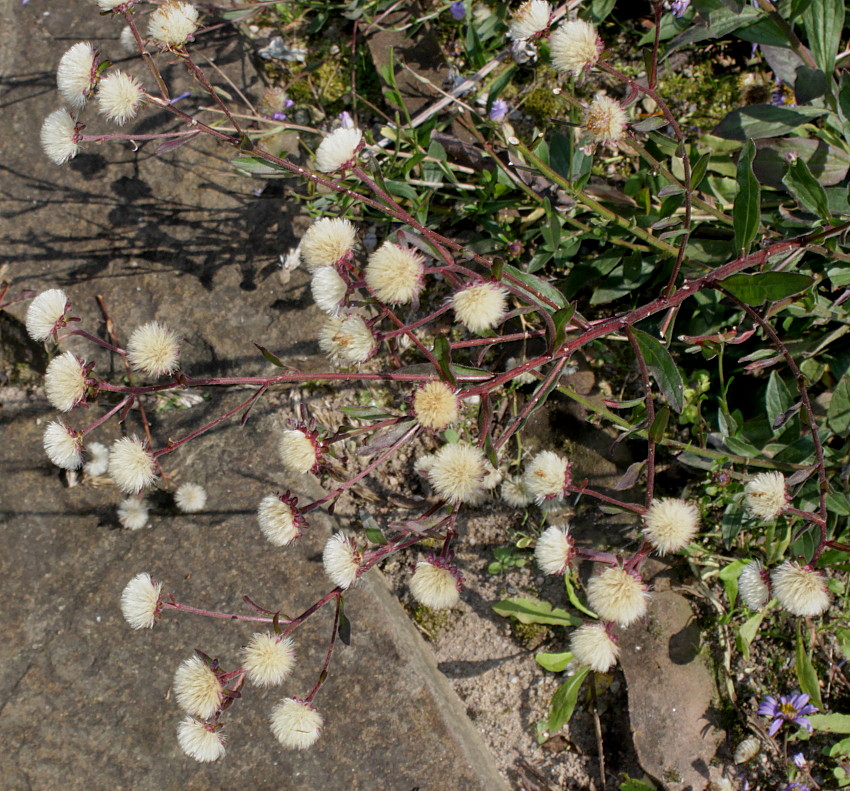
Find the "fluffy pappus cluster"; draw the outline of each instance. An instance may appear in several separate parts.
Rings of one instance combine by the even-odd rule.
[[[288,491],[282,494],[270,494],[263,498],[258,509],[258,521],[263,535],[276,547],[286,546],[301,535],[301,528],[307,523],[297,507],[298,499]]]
[[[427,560],[418,562],[409,584],[411,593],[415,600],[427,607],[434,609],[447,609],[453,607],[459,602],[462,585],[462,578],[457,568],[453,564],[451,558],[431,555]]]
[[[566,21],[550,36],[550,49],[552,64],[558,70],[580,78],[584,73],[595,65],[604,48],[604,46],[593,25],[581,19]]]

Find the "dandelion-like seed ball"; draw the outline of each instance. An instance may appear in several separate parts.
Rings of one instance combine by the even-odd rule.
[[[323,565],[327,575],[334,585],[347,589],[356,581],[360,567],[360,559],[357,553],[346,536],[340,533],[335,533],[327,541],[323,551]]]
[[[141,441],[136,436],[119,439],[113,444],[109,454],[108,474],[120,489],[129,494],[136,494],[152,484],[156,476],[156,465],[153,456],[146,450]]]
[[[622,140],[626,136],[627,115],[620,102],[602,93],[598,93],[585,111],[583,122],[584,128],[593,142],[612,145]]]
[[[52,360],[48,366],[45,375],[45,388],[47,399],[53,407],[66,413],[83,400],[86,392],[86,379],[84,367],[71,352],[65,352]]]
[[[611,567],[590,579],[587,589],[589,605],[603,621],[613,621],[624,627],[645,615],[649,598],[648,592],[639,576],[630,572],[623,568]]]
[[[68,301],[66,294],[60,289],[51,289],[41,293],[34,298],[30,304],[25,319],[27,332],[34,341],[45,341],[50,338],[58,327],[64,325],[64,318]]]
[[[756,757],[759,753],[761,748],[761,743],[759,739],[754,737],[749,737],[740,742],[737,746],[734,753],[734,760],[735,764],[744,764]]]
[[[436,430],[440,430],[453,423],[457,420],[459,415],[458,400],[453,390],[444,382],[437,380],[428,382],[420,388],[416,390],[413,401],[413,409],[418,421],[423,427]]]
[[[688,545],[699,529],[699,513],[694,505],[681,499],[671,498],[662,498],[651,502],[648,510],[644,517],[645,524],[644,535],[653,547],[662,555],[679,550]]]
[[[550,36],[550,49],[552,64],[557,70],[578,76],[580,76],[597,62],[604,46],[593,25],[583,20],[578,19],[565,22]]]
[[[361,316],[355,314],[344,317],[330,317],[321,328],[319,335],[319,344],[321,349],[336,363],[345,365],[358,364],[366,361],[374,352],[376,345],[373,334]]]
[[[555,498],[561,499],[567,486],[571,483],[570,462],[552,451],[540,451],[526,468],[523,478],[523,482],[530,495],[535,498],[538,503]]]
[[[770,600],[770,589],[768,584],[769,574],[756,559],[744,567],[738,578],[738,590],[741,598],[750,610],[759,610]]]
[[[613,640],[603,623],[586,623],[573,631],[570,641],[570,650],[573,654],[576,661],[582,665],[588,667],[594,671],[602,673],[609,671],[618,661],[619,653],[619,645]]]
[[[327,266],[316,269],[313,273],[311,281],[311,290],[314,301],[319,308],[324,312],[335,316],[338,312],[342,302],[345,298],[348,290],[346,283],[333,267]]]
[[[79,150],[77,139],[76,121],[66,109],[59,109],[49,114],[43,123],[40,133],[40,141],[43,149],[48,158],[56,164],[60,165],[75,157]]]
[[[550,4],[544,0],[526,0],[516,11],[511,22],[508,33],[509,37],[515,41],[525,41],[540,34],[548,28],[552,12]]]
[[[784,509],[787,505],[789,500],[784,476],[779,472],[765,472],[757,475],[745,485],[745,497],[748,510],[756,517],[766,521],[774,520]]]
[[[153,376],[159,376],[172,373],[178,368],[179,344],[176,334],[163,324],[156,322],[149,322],[135,329],[131,334],[127,346],[127,360],[133,368]]]
[[[352,251],[356,237],[356,230],[354,226],[349,220],[342,218],[321,218],[313,223],[302,238],[300,244],[300,252],[301,258],[307,268],[311,272],[317,268],[332,266]]]
[[[287,545],[300,536],[301,532],[300,528],[304,521],[296,507],[297,499],[286,495],[271,494],[262,499],[258,509],[258,521],[262,532],[272,545],[280,547]]]
[[[221,683],[215,673],[205,661],[196,655],[184,660],[177,668],[173,682],[173,687],[178,705],[188,714],[208,720],[220,707],[223,697],[223,691]]]
[[[378,300],[391,305],[406,304],[413,300],[419,293],[422,287],[422,279],[424,267],[424,260],[422,256],[393,242],[386,241],[370,255],[365,271],[365,281]]]
[[[494,328],[503,318],[506,312],[506,290],[498,284],[488,282],[468,287],[454,294],[452,298],[452,302],[457,320],[471,331],[478,333]]]
[[[279,638],[269,633],[255,633],[248,644],[242,650],[242,663],[250,682],[259,686],[273,686],[282,683],[293,669],[295,657],[294,644],[291,638],[287,637]]]
[[[176,506],[181,512],[188,513],[197,513],[203,510],[207,501],[207,493],[203,486],[196,483],[186,482],[179,486],[175,493],[174,497]]]
[[[62,469],[75,470],[82,465],[82,439],[77,433],[72,431],[64,423],[57,421],[51,421],[46,428],[43,439],[43,445],[46,453],[51,462]]]
[[[131,530],[138,530],[142,529],[147,525],[149,517],[149,510],[145,501],[136,497],[129,497],[122,501],[117,510],[119,522],[124,528]]]
[[[57,67],[57,86],[60,93],[65,100],[73,109],[78,110],[84,107],[96,80],[96,51],[89,42],[81,42],[74,45],[64,53]]]
[[[547,528],[537,540],[535,548],[535,558],[540,569],[547,574],[562,575],[568,570],[569,564],[575,553],[574,542],[570,535],[568,526],[559,527],[554,525]]]
[[[108,469],[109,450],[107,446],[99,442],[92,442],[86,446],[86,452],[88,456],[88,460],[83,467],[84,472],[89,476],[94,477],[105,475]]]
[[[271,712],[271,729],[273,734],[284,747],[303,750],[309,748],[321,736],[323,721],[321,715],[308,704],[293,698],[288,698],[281,701]]]
[[[160,596],[163,584],[154,581],[148,573],[140,573],[132,578],[125,587],[121,596],[120,604],[123,617],[134,630],[153,628],[161,608]]]
[[[336,171],[344,167],[353,164],[357,153],[362,144],[362,131],[356,128],[338,127],[323,139],[316,152],[316,166],[318,170],[328,173]]]
[[[278,444],[279,455],[285,468],[291,472],[304,473],[317,470],[320,459],[320,450],[314,437],[299,429],[291,429],[283,432]]]
[[[454,504],[468,502],[480,494],[483,488],[483,480],[487,471],[482,450],[465,443],[443,445],[433,456],[433,463],[427,471],[430,482],[439,496]]]
[[[97,95],[100,113],[119,125],[123,125],[129,120],[134,118],[144,97],[144,89],[140,82],[134,77],[119,70],[110,73],[102,79],[98,89]]]
[[[501,489],[501,498],[506,504],[515,508],[526,508],[532,499],[522,479],[520,478],[508,478],[503,483]]]
[[[122,48],[129,54],[134,55],[138,53],[138,44],[130,26],[124,26],[119,36],[119,42]]]
[[[179,745],[185,754],[199,762],[204,763],[216,761],[225,755],[224,738],[219,729],[221,727],[208,724],[191,717],[187,717],[179,723],[177,732]]]
[[[442,558],[434,557],[424,561],[419,561],[409,583],[411,593],[416,600],[425,606],[434,609],[446,609],[454,606],[460,601],[459,590],[460,580],[457,570]]]
[[[772,571],[771,578],[773,593],[783,608],[792,614],[803,617],[820,615],[828,609],[831,599],[824,575],[806,566],[801,566],[798,562],[787,560]]]
[[[149,17],[148,36],[157,43],[166,47],[181,47],[194,33],[198,26],[198,11],[193,5],[177,0],[171,0],[156,8]]]

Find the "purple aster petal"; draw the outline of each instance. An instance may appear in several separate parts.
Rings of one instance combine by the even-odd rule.
[[[775,698],[771,696],[767,696],[760,705],[757,714],[770,717],[776,716],[778,706]]]
[[[813,705],[809,704],[798,710],[798,714],[804,716],[810,715],[818,712],[818,708]]]
[[[789,703],[798,711],[808,704],[810,697],[807,693],[800,693],[790,697]],[[783,696],[783,702],[786,702],[785,698]]]
[[[782,725],[784,721],[781,717],[776,717],[771,724],[768,732],[770,736],[774,736],[778,732]]]
[[[809,720],[803,717],[799,716],[792,720],[793,723],[797,725],[806,729],[807,731],[812,732],[813,728]]]

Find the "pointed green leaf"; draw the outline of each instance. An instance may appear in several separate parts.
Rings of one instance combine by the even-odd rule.
[[[753,274],[739,273],[731,276],[718,283],[744,303],[753,306],[758,306],[767,301],[773,302],[781,300],[805,290],[813,284],[814,280],[811,276],[790,272],[765,272]]]
[[[541,667],[552,672],[563,672],[572,660],[574,655],[570,651],[561,653],[539,653],[535,655],[535,660]]]
[[[590,671],[588,667],[584,667],[558,688],[551,701],[548,722],[548,731],[553,734],[569,721],[574,711],[582,683]]]
[[[799,621],[798,622],[795,656],[795,666],[797,678],[802,692],[809,695],[812,703],[819,709],[823,709],[817,675],[806,650]]]
[[[756,154],[755,143],[749,139],[740,154],[737,166],[737,178],[738,190],[733,207],[733,223],[736,249],[748,251],[751,244],[757,235],[760,223],[760,187],[752,168],[752,164]]]
[[[797,202],[801,207],[825,220],[830,220],[830,215],[826,193],[823,187],[812,174],[804,160],[799,158],[789,163],[787,171],[782,180]]]
[[[504,617],[512,617],[524,624],[543,624],[565,626],[578,626],[582,624],[583,620],[562,609],[554,608],[548,602],[526,597],[511,597],[492,605],[492,609],[498,614]]]
[[[807,36],[809,47],[818,65],[830,79],[835,65],[835,57],[838,51],[845,14],[845,0],[816,0],[808,6],[802,16],[802,23]]]
[[[667,348],[651,335],[635,328],[633,331],[638,345],[643,355],[649,372],[655,380],[670,407],[677,413],[681,413],[684,403],[683,397],[684,389],[681,374]]]

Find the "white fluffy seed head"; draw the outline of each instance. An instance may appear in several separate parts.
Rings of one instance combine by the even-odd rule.
[[[220,707],[223,697],[222,685],[216,675],[207,663],[197,655],[185,660],[177,667],[173,682],[173,688],[178,705],[188,714],[208,720]]]
[[[474,446],[464,443],[456,443],[443,446],[433,456],[433,462],[427,472],[428,477],[437,494],[453,504],[474,501],[483,491],[483,482],[487,469],[482,451]]]
[[[283,747],[302,750],[311,747],[321,734],[323,722],[322,716],[308,704],[293,698],[286,698],[273,708],[271,715],[271,730]]]
[[[506,504],[515,508],[526,508],[532,499],[522,479],[520,478],[508,478],[503,483],[501,489],[501,498]]]
[[[137,497],[128,497],[119,504],[117,511],[119,521],[122,527],[133,531],[142,529],[147,525],[149,517],[149,510],[145,501]]]
[[[149,16],[148,36],[162,46],[173,48],[182,47],[198,28],[198,11],[193,5],[177,0],[171,0],[156,8]]]
[[[126,4],[128,5],[134,2],[136,0],[97,0],[97,4],[101,11],[110,11],[118,6]]]
[[[108,469],[109,450],[107,446],[99,442],[93,442],[86,445],[85,449],[88,456],[88,460],[83,467],[84,471],[88,476],[95,477],[105,475]]]
[[[56,164],[60,165],[75,157],[79,150],[79,146],[77,142],[76,121],[66,109],[59,109],[49,114],[43,123],[40,133],[40,141],[43,149],[48,158]]]
[[[342,218],[321,218],[313,223],[302,238],[300,244],[300,252],[301,258],[308,270],[312,272],[317,268],[333,266],[353,249],[356,237],[356,230],[354,226],[349,220]]]
[[[640,577],[622,568],[611,567],[590,579],[587,589],[589,605],[602,620],[615,622],[624,627],[645,615],[647,608],[649,596]]]
[[[452,298],[452,302],[455,314],[457,320],[471,331],[478,333],[494,328],[503,318],[506,312],[506,290],[496,283],[487,282],[468,287],[454,294]]]
[[[357,579],[360,566],[360,557],[345,535],[336,532],[327,541],[323,551],[323,563],[326,574],[335,585],[347,590]]]
[[[626,112],[618,101],[598,92],[584,113],[583,126],[593,142],[611,145],[618,143],[625,137],[628,118]]]
[[[43,438],[43,445],[46,453],[51,462],[62,469],[71,470],[79,469],[82,464],[82,439],[77,433],[72,431],[60,421],[51,421],[46,428]]]
[[[119,70],[110,73],[101,80],[97,93],[99,112],[118,125],[123,125],[129,120],[134,118],[144,97],[144,90],[142,84],[134,77]]]
[[[740,597],[750,610],[759,610],[770,600],[770,590],[767,582],[768,576],[760,562],[756,560],[745,566],[738,578],[738,589]]]
[[[220,726],[214,726],[200,721],[192,717],[187,717],[178,724],[178,743],[185,754],[199,762],[203,763],[214,762],[225,755],[224,738],[220,730]]]
[[[757,518],[767,521],[775,519],[787,506],[789,500],[784,476],[779,472],[765,472],[757,475],[745,485],[745,497],[748,510]]]
[[[311,290],[314,301],[321,311],[336,316],[347,293],[347,284],[333,267],[321,267],[314,271],[311,281]]]
[[[259,686],[272,686],[281,684],[291,672],[294,666],[295,657],[294,644],[291,638],[287,637],[279,638],[269,633],[255,633],[248,644],[242,650],[242,663],[250,682]]]
[[[603,673],[609,671],[617,662],[619,655],[619,647],[609,634],[604,624],[600,623],[586,623],[573,631],[570,641],[570,650],[579,664],[586,666],[597,672]]]
[[[692,504],[678,498],[663,498],[652,501],[644,518],[645,524],[644,535],[653,547],[662,555],[680,550],[689,544],[699,529],[699,514],[697,508]]]
[[[28,308],[25,321],[28,334],[34,341],[45,341],[51,337],[64,318],[68,299],[64,291],[60,289],[50,289],[39,294],[33,299]]]
[[[425,606],[434,609],[445,609],[455,606],[459,601],[459,580],[456,571],[445,562],[436,557],[425,561],[418,562],[410,581],[410,592],[416,600]]]
[[[301,535],[300,527],[303,521],[297,511],[293,498],[271,494],[262,499],[258,509],[258,521],[262,532],[272,545],[279,547],[287,545]]]
[[[528,492],[539,504],[545,500],[562,499],[566,488],[571,481],[570,470],[570,462],[552,451],[540,451],[527,466],[523,478],[523,482]]]
[[[537,540],[535,548],[535,558],[540,569],[546,574],[562,575],[568,570],[569,564],[575,553],[573,540],[569,533],[569,526],[553,526],[547,528]]]
[[[173,373],[178,367],[179,349],[179,342],[176,334],[163,324],[154,321],[145,324],[135,329],[131,334],[127,344],[127,360],[133,368],[153,376],[160,376]]]
[[[81,42],[74,45],[64,53],[57,67],[57,84],[59,92],[65,100],[73,109],[78,110],[84,107],[96,81],[96,51],[89,42]]]
[[[283,432],[278,444],[279,455],[284,466],[289,471],[297,473],[305,473],[316,469],[319,459],[318,448],[314,439],[302,430],[298,429],[291,429]]]
[[[45,375],[45,388],[47,399],[53,407],[66,413],[83,400],[86,392],[86,381],[84,367],[71,352],[65,352],[52,360],[48,366]]]
[[[515,12],[507,34],[513,41],[525,41],[545,31],[548,27],[552,12],[552,6],[544,0],[527,0]]]
[[[156,476],[156,466],[153,456],[146,450],[141,441],[136,436],[121,438],[115,442],[110,450],[108,468],[109,475],[118,487],[127,494],[136,494],[152,484]]]
[[[365,271],[365,281],[378,300],[391,305],[405,304],[410,302],[421,292],[424,266],[424,260],[422,256],[409,249],[400,246],[392,242],[386,241],[370,255]]]
[[[123,616],[128,623],[133,629],[137,630],[154,627],[161,605],[160,598],[162,584],[154,581],[148,573],[140,573],[132,578],[125,587],[122,593],[120,603]]]
[[[356,128],[338,127],[323,139],[316,152],[316,166],[318,170],[328,173],[333,172],[355,161],[356,154],[362,143],[362,131]]]
[[[128,54],[133,55],[138,54],[139,47],[131,28],[128,26],[124,26],[119,36],[119,42],[121,46]]]
[[[789,560],[784,562],[770,573],[773,593],[781,606],[790,613],[803,617],[818,616],[827,610],[831,602],[831,597],[828,590],[825,577],[819,572]]]
[[[207,493],[203,486],[196,483],[186,482],[179,486],[174,495],[175,503],[178,509],[185,513],[197,513],[203,510],[207,501]]]
[[[374,352],[376,345],[373,333],[361,316],[354,314],[343,317],[330,317],[321,328],[319,335],[319,346],[335,363],[342,365],[351,365],[365,362]]]
[[[436,430],[440,430],[453,423],[457,420],[459,415],[458,400],[453,390],[444,382],[437,380],[432,380],[416,390],[413,401],[413,407],[417,420],[423,427]]]
[[[550,37],[550,49],[552,64],[557,70],[578,76],[580,76],[597,62],[604,47],[593,25],[583,20],[579,19],[568,21],[560,26]]]

